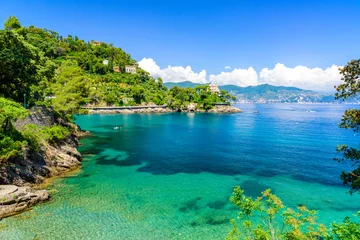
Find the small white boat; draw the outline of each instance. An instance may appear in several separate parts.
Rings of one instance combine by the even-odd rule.
[[[118,130],[120,128],[117,126],[113,128],[115,129],[113,130]]]

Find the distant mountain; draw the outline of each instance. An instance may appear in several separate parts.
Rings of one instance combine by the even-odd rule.
[[[309,90],[305,90],[295,87],[275,86],[267,84],[261,84],[263,85],[244,87],[240,87],[232,85],[228,85],[222,86],[220,88],[228,91],[237,97],[237,101],[242,102],[255,102],[259,103],[274,102],[303,103],[308,102],[312,103],[317,102],[335,102],[334,94],[326,94],[313,91]]]
[[[183,82],[165,82],[164,85],[169,89],[175,86],[182,88],[186,88],[190,87],[191,88],[195,88],[197,86],[201,85],[201,84],[190,82],[192,81],[185,81]]]
[[[232,94],[236,96],[238,102],[268,103],[332,103],[337,102],[334,97],[334,94],[328,93],[321,93],[309,90],[306,90],[294,87],[276,86],[265,84],[256,86],[241,87],[234,85],[230,85],[218,86],[222,90],[226,90]],[[163,84],[169,88],[176,86],[184,88],[189,87],[193,88],[201,84],[194,83],[189,81],[173,83],[168,82]],[[357,99],[350,101],[351,102],[357,102]]]

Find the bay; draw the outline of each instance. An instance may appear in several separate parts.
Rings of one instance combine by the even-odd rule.
[[[341,221],[346,216],[350,216],[360,210],[360,195],[350,196],[342,185],[339,177],[341,170],[350,168],[333,160],[337,156],[336,145],[344,143],[357,147],[359,139],[353,132],[337,127],[345,108],[359,107],[355,105],[279,104],[243,104],[239,106],[245,113],[235,114],[216,114],[184,113],[162,114],[96,115],[78,115],[76,122],[82,129],[90,131],[93,135],[82,140],[79,150],[84,156],[83,168],[79,174],[55,181],[49,188],[54,192],[52,200],[20,215],[2,220],[0,224],[0,239],[193,239],[223,239],[231,228],[230,219],[236,217],[237,210],[228,201],[234,186],[241,185],[246,194],[255,197],[269,187],[286,205],[295,208],[302,204],[319,212],[319,220],[329,226],[333,221]]]

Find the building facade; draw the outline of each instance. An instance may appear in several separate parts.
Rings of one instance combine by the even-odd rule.
[[[100,46],[101,44],[101,42],[99,41],[91,41],[91,44],[94,46]]]
[[[132,73],[132,74],[136,73],[136,66],[134,65],[126,65],[125,68],[125,72],[128,73]]]
[[[210,83],[209,86],[210,92],[214,94],[216,94],[220,93],[220,91],[218,87],[219,86],[213,83]]]

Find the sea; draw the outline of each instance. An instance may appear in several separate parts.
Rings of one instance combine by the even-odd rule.
[[[286,206],[294,209],[303,205],[318,212],[318,221],[330,228],[333,221],[340,222],[347,216],[352,216],[360,210],[360,194],[348,194],[349,188],[343,186],[339,176],[343,170],[348,171],[352,166],[333,160],[341,156],[336,150],[336,145],[343,144],[358,147],[359,137],[353,131],[339,128],[338,124],[344,111],[349,108],[360,108],[356,105],[331,104],[236,104],[244,113],[224,114],[196,113],[132,114],[104,115],[100,114],[76,116],[76,123],[84,130],[90,131],[92,135],[81,139],[79,149],[83,156],[83,165],[80,171],[54,181],[47,187],[53,196],[51,200],[17,216],[7,218],[0,221],[0,239],[146,239],[224,239],[232,227],[229,221],[235,218],[239,209],[230,203],[229,199],[235,186],[241,186],[247,196],[255,197],[260,196],[262,191],[269,189],[280,198]]]

